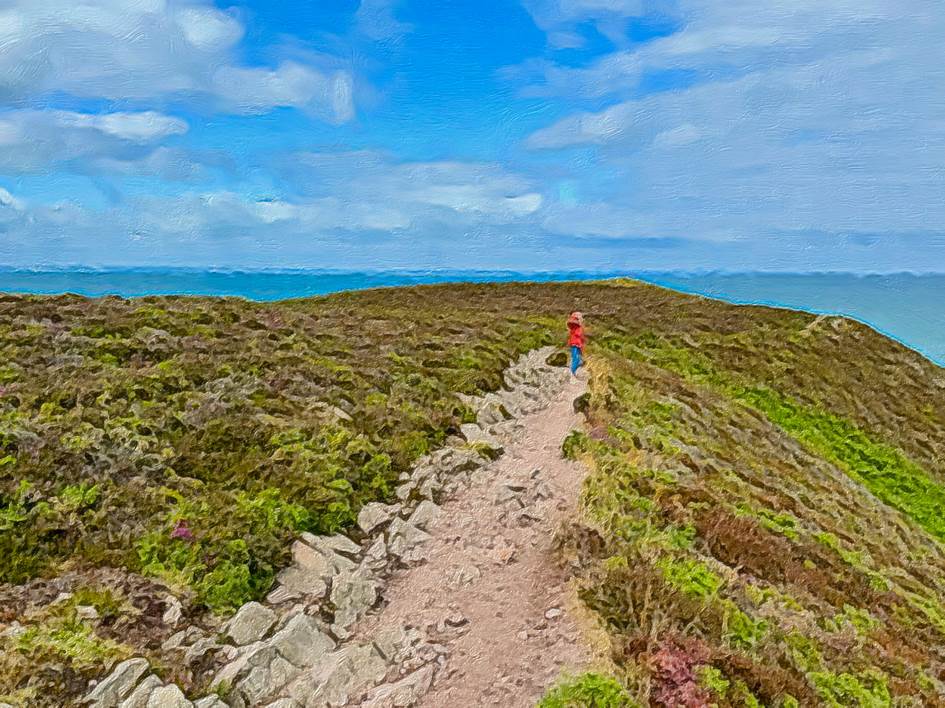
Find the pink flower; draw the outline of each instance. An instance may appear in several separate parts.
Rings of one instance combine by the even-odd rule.
[[[193,541],[194,537],[193,534],[187,525],[186,521],[180,520],[169,536],[173,539],[179,539],[187,541]]]

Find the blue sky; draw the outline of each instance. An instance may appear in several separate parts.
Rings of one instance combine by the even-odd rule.
[[[0,0],[0,265],[32,267],[123,266],[401,268],[832,270],[945,272],[945,16],[931,0],[788,0],[760,3],[743,0],[368,0],[218,2],[193,0]]]

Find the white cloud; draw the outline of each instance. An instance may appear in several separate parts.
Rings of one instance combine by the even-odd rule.
[[[646,6],[643,0],[524,0],[524,4],[538,26],[547,33],[549,43],[558,48],[568,48],[579,47],[584,44],[584,38],[576,30],[579,25],[588,22],[593,23],[599,32],[617,43],[623,41],[623,32],[628,18],[644,15]]]
[[[263,113],[274,107],[291,107],[309,110],[335,122],[345,122],[354,117],[353,88],[350,76],[341,70],[330,75],[293,62],[284,62],[275,69],[253,68],[226,66],[217,70],[213,77],[214,91],[224,102],[238,112],[246,114]]]
[[[67,0],[6,0],[7,7],[0,18],[0,100],[22,104],[51,93],[63,93],[82,98],[169,101],[185,98],[208,109],[238,113],[262,113],[277,107],[298,107],[335,122],[347,121],[353,116],[351,74],[336,68],[330,72],[315,63],[285,62],[273,67],[244,66],[238,59],[237,47],[246,29],[234,13],[215,8],[210,0],[88,0],[78,3]]]
[[[585,163],[571,162],[569,177],[584,186],[585,200],[574,207],[551,203],[542,210],[546,227],[557,232],[609,238],[667,237],[708,240],[792,241],[787,234],[816,234],[821,241],[859,234],[915,234],[945,231],[945,170],[945,104],[940,97],[945,75],[938,38],[945,33],[945,16],[924,0],[905,6],[882,0],[764,3],[682,0],[678,5],[686,22],[679,32],[629,51],[621,49],[583,70],[541,66],[544,92],[573,102],[573,96],[614,94],[625,98],[602,110],[576,112],[530,135],[527,144],[534,150],[584,149],[594,156]],[[646,72],[683,68],[696,73],[692,85],[628,99]]]
[[[24,206],[22,202],[16,198],[8,191],[0,186],[0,209],[6,209],[18,211],[22,211]]]
[[[188,42],[196,48],[211,51],[228,48],[241,40],[244,33],[244,27],[232,16],[213,8],[187,8],[177,13],[176,20]]]
[[[181,150],[154,146],[164,139],[187,132],[189,124],[178,118],[154,112],[93,114],[68,111],[44,110],[15,110],[0,113],[0,171],[11,174],[45,170],[55,165],[63,166],[71,164],[79,171],[90,172],[109,170],[126,173],[181,174],[180,169],[173,169],[171,161],[177,161],[179,167],[188,161]]]

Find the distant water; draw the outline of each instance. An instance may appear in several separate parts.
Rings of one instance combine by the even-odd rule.
[[[813,312],[851,316],[921,352],[933,360],[945,366],[945,275],[903,275],[861,276],[846,274],[720,274],[561,272],[532,274],[503,271],[447,271],[374,273],[301,271],[245,273],[190,270],[118,270],[51,272],[0,270],[0,292],[51,293],[71,292],[89,296],[112,294],[128,297],[158,294],[237,296],[257,300],[272,300],[319,295],[345,290],[456,281],[546,281],[631,276],[674,289],[733,302],[781,306]]]

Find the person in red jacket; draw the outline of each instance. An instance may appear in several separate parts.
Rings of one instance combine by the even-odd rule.
[[[573,311],[570,315],[567,322],[569,333],[568,344],[571,350],[571,370],[572,376],[576,376],[577,369],[583,365],[583,352],[586,340],[583,325],[583,314],[577,311]]]

